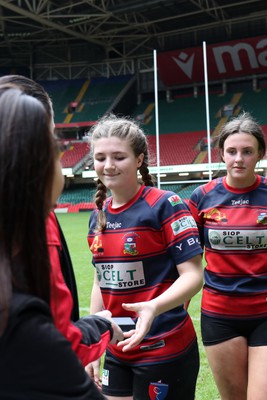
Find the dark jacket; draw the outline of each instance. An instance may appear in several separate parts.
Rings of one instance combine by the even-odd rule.
[[[101,400],[105,399],[88,376],[73,350],[69,341],[64,338],[54,325],[48,305],[40,299],[30,295],[18,293],[14,293],[8,326],[0,340],[0,400],[65,400],[69,399],[84,400]],[[110,325],[109,321],[99,318],[99,325]]]

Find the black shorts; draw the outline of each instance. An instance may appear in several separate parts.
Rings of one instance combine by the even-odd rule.
[[[216,318],[207,316],[202,314],[201,317],[201,324],[202,340],[204,345],[208,346],[216,344],[221,343],[230,339],[241,336],[246,338],[249,346],[267,346],[267,318],[244,319],[224,318]]]
[[[121,397],[128,396],[133,396],[135,400],[150,400],[149,393],[149,389],[150,383],[156,382],[160,382],[167,385],[168,395],[164,398],[167,400],[193,400],[195,397],[195,390],[199,367],[199,356],[197,340],[187,353],[174,361],[155,365],[137,366],[130,366],[120,362],[107,353],[105,359],[102,377],[102,391],[104,395]]]

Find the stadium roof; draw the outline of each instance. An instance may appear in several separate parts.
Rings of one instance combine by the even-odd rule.
[[[238,1],[220,0],[97,0],[69,1],[61,0],[57,1],[43,0],[0,0],[0,63],[2,67],[31,66],[42,68],[64,65],[76,64],[80,68],[93,63],[131,60],[152,54],[153,49],[164,51],[201,45],[204,40],[208,43],[213,43],[266,34],[267,29],[267,0],[242,0]]]

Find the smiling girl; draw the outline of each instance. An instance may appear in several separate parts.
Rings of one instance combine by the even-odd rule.
[[[131,317],[136,324],[135,329],[125,334],[125,339],[116,345],[110,345],[106,353],[102,384],[103,393],[111,400],[149,400],[149,387],[161,381],[168,393],[165,398],[170,400],[175,399],[193,400],[199,367],[199,358],[196,334],[191,320],[183,304],[202,288],[202,268],[201,257],[202,251],[199,241],[197,227],[187,208],[177,194],[154,188],[148,168],[148,148],[145,134],[136,123],[128,119],[111,115],[100,120],[91,132],[91,145],[96,173],[98,177],[96,199],[97,208],[91,215],[88,238],[95,268],[95,279],[91,297],[91,313],[99,312],[103,307],[109,309],[114,317]],[[90,365],[89,372],[96,383],[100,384],[99,362]],[[107,189],[111,191],[111,196],[106,199]],[[140,172],[141,181],[137,178]]]
[[[267,199],[267,179],[254,173],[256,165],[265,155],[266,148],[263,130],[248,113],[244,113],[229,122],[223,127],[218,139],[219,154],[228,171],[225,177],[216,179],[196,189],[190,199],[190,209],[198,225],[207,263],[205,270],[205,282],[202,300],[202,315],[201,319],[202,337],[210,365],[222,400],[265,400],[267,396],[266,366],[267,362]]]

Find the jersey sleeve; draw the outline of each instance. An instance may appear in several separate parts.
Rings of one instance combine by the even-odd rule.
[[[203,224],[202,213],[199,212],[199,205],[203,196],[203,192],[200,186],[193,191],[188,203],[189,209],[193,217],[196,222],[198,228],[201,245],[204,246],[204,228]]]
[[[166,245],[175,261],[176,265],[184,262],[203,252],[200,243],[199,235],[196,223],[186,204],[181,199],[176,193],[168,192],[165,196],[162,205],[162,209],[160,210],[161,220],[164,238]]]

